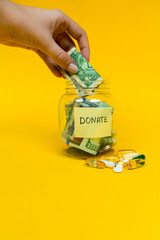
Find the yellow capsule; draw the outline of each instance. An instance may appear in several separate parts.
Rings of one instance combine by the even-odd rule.
[[[105,163],[101,161],[97,161],[97,168],[102,169],[104,169],[106,167]]]
[[[87,159],[85,162],[87,167],[88,166],[93,168],[97,168],[97,161],[94,159],[88,158],[90,159]]]
[[[123,164],[126,169],[130,170],[138,168],[143,167],[145,163],[145,160],[143,159],[133,159],[131,160],[127,161],[129,162],[124,162],[124,164]]]
[[[137,152],[136,151],[132,149],[124,149],[117,151],[117,153],[118,157],[122,158],[124,156],[122,155],[133,153]]]
[[[102,169],[106,167],[105,166],[104,162],[97,160],[99,159],[94,159],[90,158],[85,161],[86,166],[90,166],[89,167]]]
[[[110,156],[104,155],[105,156],[101,156],[100,159],[100,160],[104,160],[113,162],[117,162],[120,161],[120,158],[116,156],[112,155],[114,156]]]

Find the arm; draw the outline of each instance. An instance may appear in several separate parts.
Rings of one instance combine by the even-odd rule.
[[[66,52],[75,45],[71,37],[77,40],[82,54],[89,61],[89,46],[87,36],[84,30],[76,23],[61,11],[56,9],[53,10],[22,6],[9,1],[10,0],[0,0],[0,43],[10,46],[21,47],[26,49],[30,49],[36,52],[44,61],[50,69],[56,76],[60,77],[61,73],[58,71],[54,65],[56,63],[62,68],[69,71],[69,72],[74,74],[79,71],[74,61]]]

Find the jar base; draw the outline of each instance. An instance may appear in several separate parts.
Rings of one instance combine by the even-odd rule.
[[[104,155],[108,155],[112,153],[114,152],[112,151],[114,151],[112,147],[103,153],[98,153],[97,155],[93,155],[83,151],[83,150],[75,148],[76,147],[71,147],[67,145],[66,145],[63,150],[63,154],[69,157],[80,159],[82,159],[86,160],[87,158],[94,157],[99,157]]]

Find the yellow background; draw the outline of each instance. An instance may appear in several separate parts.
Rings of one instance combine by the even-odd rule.
[[[109,0],[89,1],[83,0],[79,1],[67,0],[55,1],[17,0],[20,4],[29,5],[45,8],[59,8],[81,25],[87,31],[91,49],[91,63],[101,75],[109,80],[116,103],[117,132],[118,148],[133,148],[147,155],[147,164],[144,168],[132,171],[126,171],[121,174],[114,174],[110,169],[100,170],[84,167],[84,161],[67,158],[58,153],[58,104],[60,97],[64,92],[65,80],[55,78],[40,59],[34,52],[0,45],[0,240],[14,240],[50,239],[63,240],[82,239],[86,240],[91,239],[95,240],[102,239],[159,239],[159,221],[160,207],[159,179],[160,169],[159,142],[160,130],[159,126],[160,68],[160,5],[159,0]]]

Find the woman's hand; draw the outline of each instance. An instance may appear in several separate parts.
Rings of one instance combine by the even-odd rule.
[[[78,69],[74,60],[65,52],[75,46],[74,41],[70,38],[72,37],[77,40],[82,54],[89,61],[89,46],[87,36],[84,30],[76,23],[65,14],[59,10],[50,10],[24,6],[18,5],[7,0],[0,0],[0,43],[11,46],[20,47],[33,50],[41,57],[50,69],[58,78],[62,75],[57,69],[54,64],[58,64],[62,68],[68,71],[73,74],[77,73]]]

